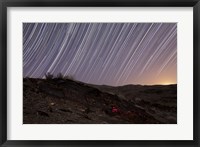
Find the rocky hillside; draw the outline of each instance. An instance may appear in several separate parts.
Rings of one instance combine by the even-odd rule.
[[[68,79],[57,78],[53,79],[41,79],[23,78],[23,123],[26,124],[144,124],[177,123],[176,117],[177,115],[177,110],[176,85],[162,86],[151,86],[129,85],[118,87],[92,85]]]

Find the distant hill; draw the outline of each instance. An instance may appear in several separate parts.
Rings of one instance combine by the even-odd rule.
[[[157,85],[153,86],[129,85],[115,87],[104,85],[92,85],[68,79],[57,78],[51,79],[43,79],[23,78],[23,120],[24,124],[95,124],[144,124],[177,123],[177,85]]]

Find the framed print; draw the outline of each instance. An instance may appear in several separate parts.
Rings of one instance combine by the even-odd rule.
[[[126,0],[102,1],[98,0],[92,1],[74,1],[62,0],[38,1],[8,0],[0,3],[1,13],[1,39],[1,83],[1,112],[1,146],[19,146],[23,145],[38,146],[96,146],[199,146],[199,94],[198,90],[199,86],[199,51],[199,1],[189,1],[185,0],[175,1],[164,1]]]

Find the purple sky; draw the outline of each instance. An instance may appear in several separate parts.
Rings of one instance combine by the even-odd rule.
[[[56,75],[60,73],[73,76],[76,80],[99,85],[103,84],[116,86],[130,84],[141,84],[145,85],[162,84],[169,84],[177,82],[177,23],[23,23],[23,77],[43,78],[46,72]]]

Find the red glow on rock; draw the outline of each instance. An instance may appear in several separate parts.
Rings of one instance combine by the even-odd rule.
[[[117,113],[118,111],[119,110],[115,107],[112,107],[112,111],[113,113]]]

